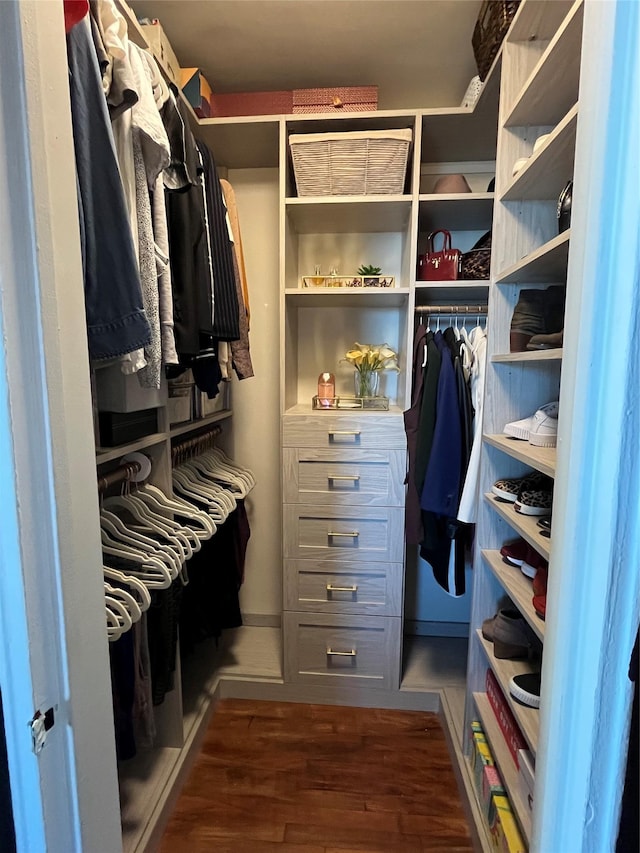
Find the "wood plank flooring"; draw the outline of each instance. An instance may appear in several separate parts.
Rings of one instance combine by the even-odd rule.
[[[162,840],[161,853],[344,853],[420,853],[471,853],[473,847],[440,722],[435,714],[427,713],[225,699],[218,704],[198,758],[182,792]]]

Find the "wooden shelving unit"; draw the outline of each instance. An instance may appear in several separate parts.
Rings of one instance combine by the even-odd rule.
[[[545,622],[537,616],[532,604],[533,590],[531,580],[522,573],[519,568],[504,563],[499,551],[486,550],[482,552],[482,558],[526,619],[539,640],[544,641]]]
[[[501,450],[510,456],[551,477],[555,477],[556,455],[556,448],[535,447],[527,442],[504,435],[484,435],[484,441],[488,444]]]
[[[515,533],[523,538],[548,561],[550,554],[550,539],[543,537],[537,524],[537,517],[522,515],[516,512],[512,503],[502,501],[492,494],[487,492],[485,499],[494,511],[499,515],[511,526]]]
[[[570,234],[570,229],[547,241],[541,246],[498,274],[496,278],[496,284],[537,283],[555,283],[564,281],[566,274]]]

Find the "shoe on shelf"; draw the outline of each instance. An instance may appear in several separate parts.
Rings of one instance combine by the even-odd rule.
[[[514,504],[515,511],[523,515],[532,516],[542,516],[551,515],[553,494],[551,489],[531,489],[520,492]]]
[[[551,516],[543,518],[539,519],[536,523],[538,527],[542,528],[544,530],[551,531]]]
[[[494,644],[494,656],[499,659],[527,659],[531,657],[535,646],[535,636],[525,619],[517,609],[504,608],[499,610],[495,616],[483,622],[482,629],[482,636]]]
[[[537,709],[540,705],[541,680],[541,676],[540,672],[520,674],[512,677],[509,682],[509,690],[512,697],[520,704]]]
[[[532,580],[541,569],[546,571],[548,567],[548,561],[541,556],[536,550],[530,547],[525,559],[520,567],[523,574]]]
[[[539,350],[559,348],[563,347],[563,329],[561,331],[549,334],[543,334],[533,335],[529,340],[526,346],[527,350]]]
[[[500,549],[500,553],[505,563],[519,568],[522,564],[530,547],[528,543],[522,538],[518,539],[504,544]]]
[[[536,615],[544,621],[546,616],[546,599],[548,575],[548,568],[541,567],[537,571],[533,581],[533,597],[532,602]]]
[[[522,491],[529,490],[533,490],[546,487],[550,482],[550,478],[538,471],[534,471],[529,474],[518,478],[506,478],[498,480],[492,485],[492,493],[503,500],[513,502],[517,500],[518,496]]]
[[[529,441],[530,445],[541,447],[555,447],[557,443],[558,409],[558,401],[547,404],[538,409],[532,416],[520,420],[507,423],[504,428],[504,434],[517,439]]]

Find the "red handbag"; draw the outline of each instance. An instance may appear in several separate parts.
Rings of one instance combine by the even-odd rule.
[[[421,281],[441,281],[458,280],[461,252],[451,247],[451,235],[449,231],[443,230],[438,230],[428,234],[428,250],[426,254],[419,256],[418,263],[417,279]],[[434,250],[434,239],[437,234],[443,234],[443,248],[439,251]]]

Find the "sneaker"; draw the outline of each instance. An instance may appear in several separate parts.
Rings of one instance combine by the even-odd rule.
[[[534,471],[524,477],[516,478],[507,478],[496,481],[492,487],[492,493],[503,500],[511,502],[515,502],[522,491],[527,490],[533,490],[546,486],[551,479],[537,471]]]
[[[552,502],[553,494],[550,489],[531,489],[520,492],[514,504],[515,511],[523,515],[532,516],[541,516],[550,515],[552,511]]]
[[[500,552],[504,562],[515,567],[521,567],[524,560],[530,547],[528,543],[523,538],[518,539],[507,543],[501,547]]]
[[[546,599],[548,575],[548,568],[541,567],[537,571],[533,581],[533,597],[532,602],[536,615],[544,621],[546,616]]]
[[[534,579],[538,571],[542,569],[546,570],[548,567],[548,561],[543,558],[535,549],[529,547],[525,559],[520,567],[523,574],[530,579]]]
[[[522,440],[528,440],[532,445],[542,447],[555,447],[557,442],[558,401],[546,404],[536,411],[533,416],[505,424],[503,434]]]
[[[525,673],[518,675],[512,677],[509,682],[509,690],[512,697],[520,704],[537,709],[540,705],[541,679],[541,675],[538,671],[534,673]]]

